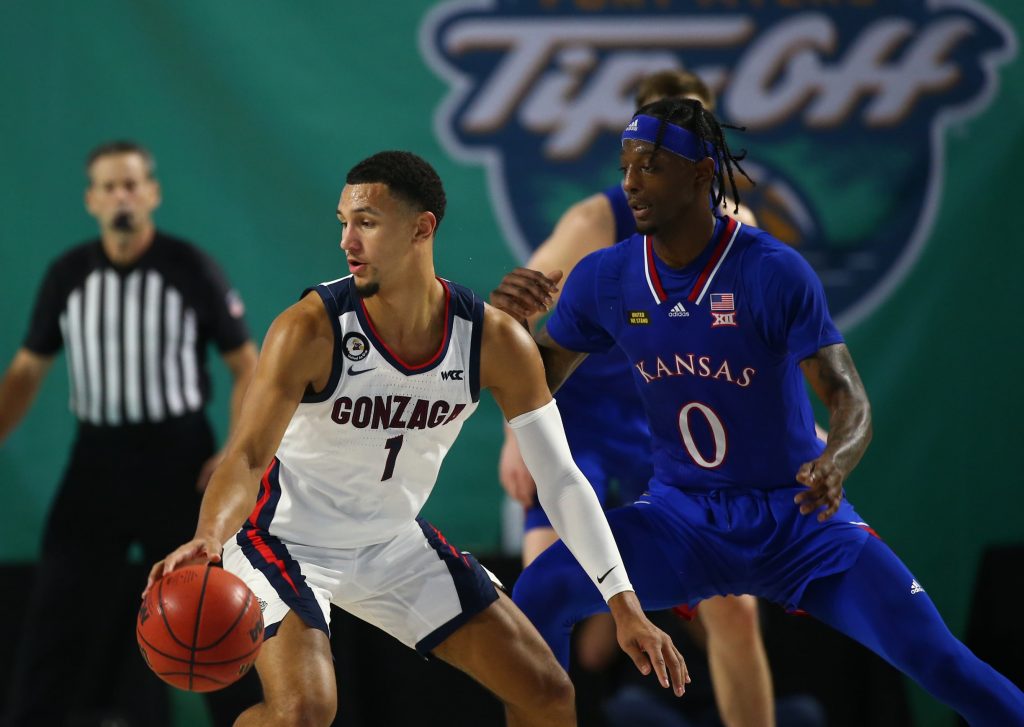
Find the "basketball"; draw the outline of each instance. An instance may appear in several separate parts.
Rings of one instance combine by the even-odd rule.
[[[195,565],[177,569],[155,582],[141,605],[137,620],[137,640],[143,657],[150,669],[165,682],[183,690],[205,692],[221,689],[240,679],[254,664],[263,641],[264,627],[259,601],[239,578],[219,567]]]

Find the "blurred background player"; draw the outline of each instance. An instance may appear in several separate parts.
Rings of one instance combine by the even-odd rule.
[[[572,461],[536,348],[527,333],[508,316],[486,305],[468,289],[435,276],[432,245],[447,204],[441,180],[426,160],[408,152],[389,151],[372,155],[349,170],[337,209],[350,275],[312,289],[272,323],[235,434],[205,496],[194,538],[152,568],[151,581],[194,557],[219,562],[244,580],[265,605],[266,639],[256,663],[265,698],[240,716],[235,726],[280,724],[329,725],[338,711],[335,677],[328,636],[331,603],[374,625],[425,656],[432,655],[468,673],[505,703],[509,727],[576,725],[572,685],[534,628],[469,553],[457,551],[419,512],[431,492],[444,457],[478,403],[480,388],[489,388],[516,434],[560,534],[592,576],[591,585],[615,615],[619,642],[644,673],[653,672],[680,696],[686,668],[667,635],[652,626],[640,609],[594,492]]]
[[[85,207],[98,223],[100,236],[60,255],[50,266],[40,286],[27,335],[0,383],[0,443],[14,429],[31,405],[58,351],[65,348],[69,366],[72,411],[79,423],[71,455],[47,521],[12,680],[5,724],[12,727],[66,724],[73,709],[101,712],[108,707],[118,663],[109,662],[124,651],[113,646],[132,638],[129,624],[139,602],[109,603],[109,590],[118,584],[131,546],[137,543],[147,561],[166,552],[188,534],[198,509],[201,493],[217,459],[213,434],[204,412],[211,391],[205,356],[210,342],[215,343],[235,383],[230,397],[233,421],[258,357],[244,322],[242,302],[214,260],[193,245],[157,230],[151,217],[162,200],[153,157],[147,149],[132,141],[114,141],[97,146],[87,157]],[[91,673],[97,680],[82,698],[67,687]],[[164,695],[166,688],[154,678],[147,683]],[[132,647],[130,668],[138,669],[137,655]],[[70,609],[86,609],[72,617]]]
[[[635,501],[644,491],[651,476],[650,435],[641,399],[631,383],[630,364],[618,348],[610,352],[589,355],[565,382],[556,395],[573,458],[594,487],[605,509]],[[760,633],[756,598],[749,596],[714,597],[702,603],[696,612],[707,632],[707,649],[716,699],[722,720],[729,727],[762,727],[774,723],[771,673]],[[590,252],[611,246],[636,232],[636,224],[620,183],[574,204],[560,218],[553,231],[525,264],[527,269],[549,273],[560,269],[567,277],[578,262]],[[525,567],[558,538],[536,496],[536,488],[518,450],[516,440],[506,426],[498,473],[506,492],[525,507],[522,559]],[[699,77],[682,69],[652,73],[640,82],[636,96],[637,108],[662,98],[695,98],[709,108],[714,108],[714,96]],[[576,654],[582,668],[594,671],[607,667],[616,652],[613,630],[606,614],[598,614],[581,625]],[[490,297],[493,304],[534,327],[544,312],[558,301],[557,289],[527,312],[518,307],[514,300],[497,292]],[[742,206],[736,217],[749,224],[754,224],[753,214]]]

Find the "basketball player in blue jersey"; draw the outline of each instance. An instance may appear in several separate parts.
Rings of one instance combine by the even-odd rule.
[[[640,397],[630,380],[631,364],[617,347],[612,352],[589,355],[560,388],[556,396],[572,455],[605,506],[634,502],[644,491],[650,477],[650,434]],[[707,632],[707,653],[718,711],[726,727],[769,727],[774,724],[772,679],[760,631],[757,600],[750,596],[713,597],[702,603],[696,613]],[[622,186],[617,184],[574,205],[564,213],[549,236],[517,274],[530,275],[530,269],[544,271],[562,270],[566,276],[587,253],[610,246],[636,232],[636,225]],[[536,487],[518,451],[515,438],[507,428],[499,468],[500,479],[507,493],[525,506],[522,563],[526,566],[558,538],[536,496]],[[656,72],[642,79],[636,94],[636,108],[663,98],[695,98],[713,110],[714,96],[699,77],[679,69]],[[607,614],[597,614],[583,624],[575,648],[581,666],[598,671],[613,658],[615,646],[614,627]],[[491,303],[534,326],[548,306],[539,304],[527,312],[512,297],[501,294],[500,289],[492,295]],[[753,215],[744,206],[737,217],[753,225]],[[550,305],[557,303],[558,289],[550,290]],[[614,482],[618,488],[617,496],[609,492]]]
[[[442,459],[477,403],[480,388],[490,388],[515,433],[549,515],[615,616],[620,643],[644,674],[653,669],[663,685],[682,695],[686,667],[668,637],[644,617],[594,492],[572,460],[537,350],[528,334],[509,316],[486,305],[467,289],[435,276],[432,243],[446,204],[442,184],[430,164],[408,152],[379,152],[350,170],[337,212],[343,226],[341,244],[352,275],[316,287],[276,319],[269,331],[236,428],[203,500],[195,537],[153,567],[147,589],[163,574],[189,561],[223,561],[224,567],[243,579],[263,603],[267,637],[256,663],[265,699],[239,716],[236,727],[285,724],[330,725],[337,702],[327,623],[331,602],[380,628],[422,654],[438,657],[471,675],[504,702],[509,726],[574,726],[573,688],[538,633],[471,555],[459,551],[418,514],[433,487]]]
[[[714,117],[695,100],[663,100],[641,109],[623,132],[621,158],[625,189],[639,232],[625,242],[591,254],[578,264],[562,290],[558,306],[536,338],[553,391],[586,354],[621,347],[632,365],[633,382],[639,387],[651,428],[654,476],[638,502],[608,513],[609,522],[644,608],[659,609],[723,594],[750,593],[806,612],[871,648],[977,727],[1024,726],[1024,693],[974,655],[950,633],[923,588],[890,549],[875,536],[845,498],[843,484],[864,453],[871,436],[870,405],[848,349],[831,320],[820,282],[802,256],[762,231],[714,214],[706,202],[712,193],[717,206],[736,162]],[[565,664],[572,624],[603,608],[601,598],[560,542],[541,554],[517,581],[513,597]],[[827,445],[816,437],[804,377],[831,413]],[[539,284],[530,295],[543,299],[548,289]]]

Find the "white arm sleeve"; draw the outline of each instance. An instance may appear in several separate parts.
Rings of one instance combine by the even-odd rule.
[[[602,508],[592,487],[572,459],[556,403],[552,401],[542,407],[513,418],[509,423],[516,436],[524,461],[537,485],[538,497],[555,530],[594,583],[606,601],[620,592],[633,590]]]

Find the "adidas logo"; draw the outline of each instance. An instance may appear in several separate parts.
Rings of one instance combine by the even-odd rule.
[[[634,118],[624,131],[636,131],[638,128],[638,120]]]
[[[924,590],[916,580],[917,579],[913,579],[911,584],[910,593],[912,595],[919,593],[924,592]]]
[[[670,310],[668,314],[669,317],[687,317],[690,315],[686,310],[681,301],[675,304]]]

